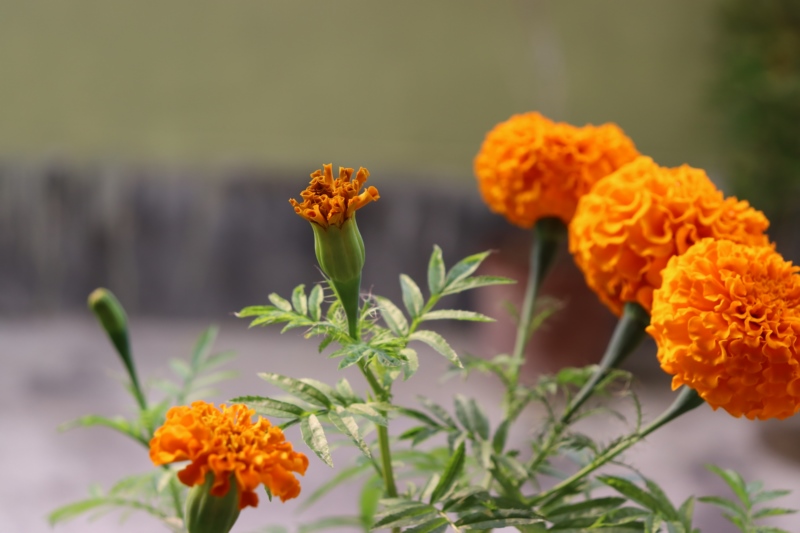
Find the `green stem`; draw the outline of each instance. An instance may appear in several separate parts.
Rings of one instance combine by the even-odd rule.
[[[177,517],[182,520],[184,519],[183,503],[181,501],[179,489],[174,478],[169,481],[170,491]],[[164,470],[169,470],[165,464],[164,466]]]
[[[547,499],[560,491],[577,483],[596,470],[609,462],[626,450],[669,422],[705,403],[694,390],[684,386],[673,404],[656,419],[647,426],[621,441],[603,453],[586,466],[568,478],[562,481],[550,489],[534,497],[530,503],[536,503]]]
[[[568,424],[576,412],[591,395],[599,382],[608,375],[609,371],[617,367],[638,347],[645,335],[645,329],[649,323],[650,318],[648,313],[640,304],[633,302],[627,302],[625,306],[605,353],[597,369],[591,377],[568,405],[557,426],[564,426]]]
[[[510,367],[510,372],[505,401],[505,413],[507,419],[512,419],[519,415],[519,411],[515,413],[511,411],[521,368],[524,362],[524,352],[530,338],[536,300],[542,283],[553,264],[558,250],[558,246],[564,235],[566,228],[563,222],[557,218],[544,218],[537,221],[533,229],[533,242],[531,246],[528,275],[523,302],[518,319],[515,342]]]
[[[377,427],[379,444],[381,455],[381,462],[385,486],[387,496],[391,498],[397,497],[397,490],[393,471],[390,446],[389,442],[388,427],[379,425]]]
[[[513,360],[518,363],[514,376],[517,381],[525,348],[530,338],[535,302],[542,283],[554,262],[559,243],[566,227],[560,219],[552,217],[538,220],[533,229],[534,239],[531,249],[529,272],[524,299],[519,318],[514,349],[512,355]]]

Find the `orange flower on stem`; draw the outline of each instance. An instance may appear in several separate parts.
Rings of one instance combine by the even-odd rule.
[[[663,285],[654,293],[651,322],[648,331],[658,344],[658,358],[663,369],[673,376],[672,389],[685,385],[696,390],[703,399],[715,409],[722,407],[735,417],[745,416],[750,419],[787,418],[800,410],[800,283],[799,268],[786,261],[770,247],[753,247],[722,240],[705,239],[691,247],[685,254],[672,258],[663,272]]]
[[[239,492],[238,509],[258,505],[259,498],[254,491],[262,483],[283,501],[297,497],[300,492],[300,484],[293,473],[304,474],[308,465],[306,456],[293,450],[292,444],[286,441],[281,429],[271,425],[269,421],[260,417],[253,421],[255,411],[239,404],[217,408],[205,402],[197,401],[190,406],[173,407],[168,411],[164,425],[158,429],[150,443],[150,457],[155,466],[186,460],[191,462],[177,474],[181,482],[191,487],[204,484],[208,472],[214,477],[210,492],[212,496],[221,497],[227,494],[234,482]]]
[[[569,229],[569,247],[588,284],[616,315],[620,315],[625,302],[638,302],[647,312],[651,308],[653,291],[661,285],[661,272],[671,257],[685,253],[693,244],[704,238],[724,239],[752,245],[767,245],[769,241],[764,233],[770,223],[762,213],[734,198],[725,198],[709,179],[704,171],[686,165],[676,168],[660,167],[647,157],[641,157],[597,182],[590,192],[582,197]]]
[[[298,215],[324,228],[333,225],[340,227],[354,215],[355,211],[372,201],[377,201],[380,197],[377,188],[370,186],[363,192],[359,192],[370,175],[368,170],[362,167],[357,171],[355,179],[352,180],[353,168],[339,167],[339,178],[333,179],[332,164],[324,164],[322,170],[317,170],[310,175],[311,181],[308,187],[301,193],[302,203],[293,199],[289,200]]]
[[[483,198],[491,210],[506,217],[510,223],[529,229],[541,218],[556,217],[567,223],[571,220],[579,198],[588,191],[595,182],[637,157],[638,153],[632,141],[614,124],[578,127],[565,123],[555,123],[537,112],[513,116],[497,126],[488,133],[474,162],[474,169]]]

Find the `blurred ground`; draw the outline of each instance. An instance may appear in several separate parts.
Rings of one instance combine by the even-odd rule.
[[[92,318],[82,315],[20,320],[6,319],[0,323],[2,373],[0,377],[0,422],[5,438],[0,439],[0,454],[8,468],[0,488],[0,531],[34,533],[51,531],[44,516],[56,507],[85,496],[88,484],[97,482],[106,488],[120,477],[152,468],[142,448],[103,428],[75,430],[59,435],[57,425],[87,413],[110,415],[129,413],[133,403],[109,374],[118,374],[120,367]],[[673,500],[679,502],[691,495],[729,495],[724,485],[702,467],[706,462],[737,469],[749,480],[762,479],[768,488],[792,489],[794,494],[777,502],[782,507],[797,507],[800,494],[800,464],[775,455],[764,443],[761,430],[775,425],[739,420],[703,406],[657,434],[627,455],[632,464],[662,485]],[[234,349],[239,355],[231,366],[241,371],[240,378],[226,384],[216,401],[242,394],[275,394],[255,373],[262,370],[330,381],[337,362],[316,354],[316,350],[293,332],[280,337],[274,329],[247,330],[244,322],[225,320],[216,346],[219,350]],[[134,318],[132,324],[133,344],[143,377],[165,376],[168,358],[185,356],[207,322]],[[491,379],[478,376],[466,384],[459,381],[436,382],[446,365],[442,357],[420,348],[421,370],[412,381],[397,385],[397,400],[413,406],[415,394],[423,393],[445,403],[456,392],[476,396],[496,423],[501,392]],[[244,512],[235,530],[243,533],[268,524],[294,524],[333,514],[342,514],[352,507],[357,489],[343,489],[318,502],[311,510],[298,513],[300,500],[284,504],[263,502],[258,509]],[[158,528],[148,517],[133,515],[123,527],[114,514],[89,523],[82,518],[56,529],[62,533],[151,532]],[[672,400],[665,378],[645,380],[638,386],[646,416],[654,416]],[[705,533],[725,533],[733,530],[714,508],[698,503],[695,523]],[[442,331],[456,348],[475,350],[482,342],[479,329]],[[313,456],[303,485],[305,496],[334,474]],[[647,346],[634,357],[636,374],[652,375],[652,346]],[[340,449],[332,455],[337,468],[346,464],[349,456]],[[774,522],[791,531],[798,531],[796,517]],[[296,427],[288,430],[289,438],[305,451]],[[535,429],[536,412],[529,412],[522,425]],[[609,435],[618,428],[586,428],[596,434]],[[353,384],[360,383],[358,375],[351,375]],[[511,436],[518,443],[524,433]]]

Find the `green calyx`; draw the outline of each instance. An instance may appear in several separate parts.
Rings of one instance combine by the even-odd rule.
[[[318,261],[325,274],[334,282],[348,282],[360,276],[365,260],[365,250],[363,240],[358,229],[354,215],[342,224],[342,226],[330,225],[326,228],[312,222],[315,239],[315,250]]]
[[[211,494],[211,490],[215,477],[214,472],[207,472],[204,484],[193,486],[186,500],[185,525],[188,533],[227,533],[232,529],[240,514],[239,503],[239,491],[233,474],[230,480],[230,488],[224,496],[219,497]]]
[[[352,216],[340,226],[331,225],[326,228],[312,222],[311,225],[314,231],[316,255],[320,266],[329,279],[338,296],[348,318],[349,334],[354,339],[358,339],[358,317],[361,274],[365,261],[365,247],[354,217]]]

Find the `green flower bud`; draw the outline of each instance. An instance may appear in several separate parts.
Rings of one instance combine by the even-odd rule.
[[[215,496],[211,494],[211,489],[215,479],[214,472],[207,472],[204,483],[191,488],[186,503],[185,522],[188,533],[228,533],[236,522],[240,514],[239,503],[239,492],[235,479],[231,476],[229,491],[223,496]]]
[[[139,383],[130,346],[126,313],[117,298],[109,290],[102,288],[98,288],[92,292],[88,298],[88,305],[99,321],[114,346],[124,365],[129,375],[137,401],[142,409],[146,409],[146,402]]]
[[[310,223],[314,231],[316,257],[324,273],[334,282],[347,282],[360,277],[365,261],[365,247],[354,216],[344,222],[341,227],[334,225],[324,228],[314,223]]]
[[[340,167],[338,179],[334,179],[331,164],[325,164],[322,169],[312,173],[310,185],[301,193],[303,203],[290,199],[296,213],[310,222],[314,231],[316,256],[323,271],[330,279],[348,318],[349,333],[351,337],[358,338],[358,316],[361,273],[365,260],[364,244],[355,220],[355,211],[380,197],[376,187],[369,187],[361,193],[361,188],[369,177],[369,172],[361,167],[353,178],[353,169]]]

